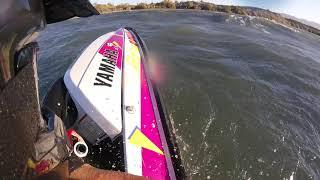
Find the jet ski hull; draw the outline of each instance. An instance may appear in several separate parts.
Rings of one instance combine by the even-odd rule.
[[[85,139],[93,145],[99,145],[99,142],[102,138],[101,133],[94,132],[104,132],[104,137],[109,139],[117,143],[121,150],[118,154],[123,157],[123,162],[124,170],[131,174],[139,175],[157,179],[180,179],[184,177],[184,172],[180,157],[178,148],[172,136],[169,131],[168,121],[166,119],[166,114],[161,102],[161,98],[155,86],[151,80],[148,65],[148,51],[143,40],[139,36],[133,28],[122,28],[114,32],[109,33],[100,37],[90,45],[79,57],[67,72],[64,77],[64,82],[70,94],[78,109],[78,120],[73,128]],[[82,123],[88,121],[90,125]],[[122,138],[122,143],[118,140]],[[88,129],[92,129],[90,133]]]

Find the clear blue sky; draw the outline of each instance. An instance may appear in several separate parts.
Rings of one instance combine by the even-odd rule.
[[[222,4],[248,6],[261,7],[259,8],[269,9],[276,12],[285,13],[300,18],[316,22],[320,24],[320,0],[204,0],[207,2],[212,2],[218,4]],[[134,4],[142,2],[150,3],[153,2],[158,2],[161,0],[104,0],[90,0],[91,2],[104,4],[105,3],[111,3],[115,4],[126,3]]]

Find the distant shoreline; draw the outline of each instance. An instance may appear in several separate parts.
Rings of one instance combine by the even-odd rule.
[[[247,16],[258,17],[272,21],[273,21],[288,27],[297,29],[307,31],[316,35],[320,36],[320,30],[316,28],[302,23],[296,20],[285,17],[278,13],[263,9],[259,8],[251,7],[235,6],[221,5],[217,5],[212,3],[202,2],[189,1],[183,2],[172,2],[169,0],[164,0],[163,2],[157,3],[145,4],[147,3],[140,3],[136,5],[124,4],[117,5],[107,4],[95,4],[95,8],[102,14],[118,13],[123,12],[146,11],[163,11],[184,10],[205,11],[217,13],[222,13],[242,15]]]
[[[171,12],[178,11],[188,11],[203,12],[219,14],[225,14],[229,15],[227,13],[216,11],[201,10],[193,9],[170,9],[162,8],[164,9],[158,8],[154,8],[156,9],[145,9],[129,10],[125,10],[115,11],[107,12],[100,14],[103,15],[117,13],[124,13],[137,12],[154,11],[158,11],[162,12],[171,11]],[[281,23],[262,17],[254,16],[250,16],[248,17],[253,17],[265,20],[279,25],[287,28],[291,30],[293,30],[293,27],[287,26]],[[235,15],[239,15],[237,14],[232,14]],[[245,15],[240,15],[243,16]],[[232,15],[231,13],[230,15]]]
[[[190,10],[191,11],[203,11],[205,10],[189,9],[176,9],[160,8],[154,8],[152,9],[140,9],[124,10],[120,10],[107,12],[101,13],[101,15],[115,13],[130,12],[137,12],[152,11],[186,11]],[[208,11],[207,12],[217,13],[221,13],[223,12]]]

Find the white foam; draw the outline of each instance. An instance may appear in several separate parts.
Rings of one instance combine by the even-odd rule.
[[[289,180],[293,180],[294,178],[293,179],[294,173],[293,171],[289,179]]]
[[[270,32],[263,28],[264,29],[261,29],[264,33],[268,34],[272,34]]]

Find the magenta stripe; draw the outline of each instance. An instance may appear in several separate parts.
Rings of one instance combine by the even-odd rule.
[[[141,64],[141,132],[145,135],[156,145],[163,151],[160,137],[157,124],[154,113],[159,113],[154,111],[151,100],[149,88],[147,83],[146,76],[144,70],[142,62]],[[143,148],[142,151],[142,175],[154,179],[170,179],[169,176],[166,163],[165,156],[149,150]]]
[[[121,28],[119,29],[114,33],[117,35],[123,36],[123,29]]]
[[[123,46],[123,29],[120,29],[116,31],[115,34],[110,37],[101,48],[100,47],[99,53],[103,55],[104,54],[106,50],[114,50],[118,51],[118,56],[116,64],[116,68],[117,66],[121,71],[123,49],[121,48],[125,48]],[[116,42],[119,46],[119,47],[114,44],[111,43]],[[112,44],[112,46],[109,46],[109,44]]]

